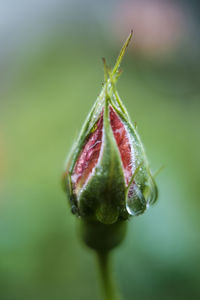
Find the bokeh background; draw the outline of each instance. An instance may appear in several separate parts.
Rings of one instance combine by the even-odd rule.
[[[101,57],[105,56],[109,64],[113,65],[122,44],[133,27],[134,37],[122,65],[123,73],[118,84],[118,90],[132,118],[137,123],[153,172],[164,164],[164,169],[157,177],[159,192],[159,202],[145,214],[130,221],[126,240],[114,253],[114,272],[124,299],[154,300],[159,299],[200,299],[200,199],[199,195],[200,149],[200,66],[199,1],[137,0],[133,1],[59,0],[0,0],[0,192],[0,300],[42,299],[101,300],[101,292],[94,254],[83,245],[78,234],[78,221],[71,214],[66,197],[61,187],[61,176],[66,155],[78,133],[87,114],[100,91],[103,79],[103,70]]]

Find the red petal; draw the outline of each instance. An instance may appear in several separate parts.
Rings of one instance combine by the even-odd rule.
[[[131,146],[126,128],[112,107],[110,105],[110,121],[113,132],[117,145],[118,146],[121,158],[124,171],[125,180],[127,184],[128,184],[132,175],[132,169],[133,171],[132,162],[132,157]]]
[[[90,134],[86,143],[83,149],[80,154],[75,166],[72,176],[72,182],[75,188],[75,189],[80,188],[81,188],[88,178],[90,174],[95,166],[97,164],[100,153],[102,141],[103,118],[103,113],[102,112],[101,116],[96,125],[96,130]]]

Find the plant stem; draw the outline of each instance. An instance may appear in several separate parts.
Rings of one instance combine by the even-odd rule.
[[[108,251],[104,251],[106,252],[97,252],[101,279],[104,292],[105,296],[105,300],[119,300],[122,298],[120,298],[117,290],[116,285],[112,277],[112,274],[110,264],[110,252]]]

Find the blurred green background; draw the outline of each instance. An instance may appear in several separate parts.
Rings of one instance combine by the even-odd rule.
[[[164,165],[164,169],[157,177],[159,200],[155,206],[139,217],[131,219],[126,240],[114,253],[114,272],[124,299],[154,300],[159,299],[200,299],[200,217],[199,177],[200,163],[200,101],[200,51],[198,1],[161,1],[157,0],[125,1],[81,1],[47,0],[39,1],[0,1],[0,65],[0,269],[0,300],[42,299],[101,300],[101,292],[94,254],[83,245],[78,234],[78,220],[71,215],[67,199],[61,187],[61,176],[66,155],[78,133],[87,114],[100,91],[103,79],[103,70],[101,57],[105,56],[109,64],[113,65],[122,44],[133,27],[135,35],[122,65],[123,73],[118,84],[119,93],[132,118],[136,122],[153,171]]]

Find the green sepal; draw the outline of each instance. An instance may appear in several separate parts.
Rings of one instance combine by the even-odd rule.
[[[111,99],[111,103],[126,128],[130,138],[131,144],[133,148],[135,160],[134,165],[134,171],[133,169],[134,174],[132,179],[131,179],[130,183],[134,180],[136,187],[135,196],[132,200],[134,204],[135,212],[131,215],[137,215],[142,214],[149,205],[153,205],[156,201],[158,196],[158,192],[156,184],[154,179],[151,173],[150,169],[144,148],[137,130],[135,125],[133,125],[128,113],[120,98],[118,93],[116,89],[116,83],[112,76],[112,73],[110,73],[110,78],[111,86],[109,92]],[[128,209],[128,204],[127,202],[128,198],[126,195],[126,206]],[[127,196],[129,191],[130,185],[127,188]],[[130,213],[130,210],[127,211]]]
[[[109,98],[107,98],[105,102],[104,113],[103,138],[102,147],[100,155],[99,162],[95,168],[94,173],[86,184],[78,197],[78,204],[80,215],[87,216],[91,215],[99,221],[104,224],[112,224],[116,222],[120,216],[120,213],[124,211],[125,205],[125,201],[126,188],[122,164],[120,156],[112,130],[110,125],[109,116]]]

